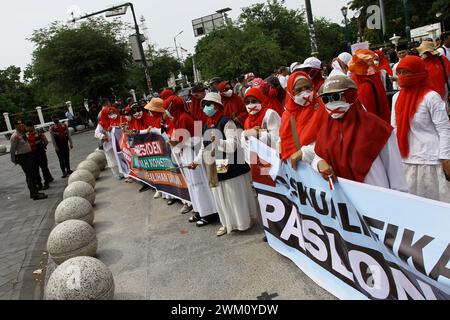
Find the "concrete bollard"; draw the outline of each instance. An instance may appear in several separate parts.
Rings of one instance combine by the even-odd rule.
[[[95,162],[99,167],[102,172],[106,167],[107,165],[107,160],[105,154],[101,152],[93,152],[95,153],[91,153],[87,158],[87,160],[91,160]]]
[[[112,272],[98,259],[90,257],[77,257],[68,260],[56,268],[50,277],[45,292],[45,300],[112,300],[114,296],[114,291],[115,287]]]
[[[89,183],[94,189],[96,184],[95,179],[93,175],[90,171],[84,169],[80,169],[75,171],[69,176],[68,183],[69,185],[74,182],[79,181],[83,181]]]
[[[47,243],[47,249],[54,262],[58,265],[71,258],[82,256],[94,256],[97,251],[97,240],[95,230],[86,222],[79,220],[67,220],[57,225],[50,234]]]
[[[75,181],[66,187],[65,191],[64,189],[63,199],[66,199],[72,197],[77,197],[75,196],[81,197],[87,200],[92,204],[90,205],[94,205],[95,201],[95,193],[94,189],[89,183],[82,181]]]
[[[7,147],[4,145],[0,145],[0,154],[3,154],[7,152]]]
[[[68,220],[80,220],[86,222],[92,226],[94,221],[94,210],[92,206],[89,201],[83,198],[79,197],[71,197],[62,201],[58,206],[55,211],[55,223],[59,224]]]
[[[87,160],[83,161],[78,165],[77,170],[83,169],[86,170],[90,171],[93,175],[95,179],[99,179],[98,178],[100,175],[100,169],[96,162],[95,162],[91,160]]]

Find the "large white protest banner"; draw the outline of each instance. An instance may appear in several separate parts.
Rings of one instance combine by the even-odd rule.
[[[251,157],[259,159],[251,169],[261,211],[262,219],[269,244],[272,248],[293,261],[304,272],[318,284],[340,299],[450,299],[450,233],[450,205],[399,192],[340,179],[331,191],[329,183],[309,166],[302,164],[294,171],[288,163],[282,163],[272,149],[252,137],[250,144]]]

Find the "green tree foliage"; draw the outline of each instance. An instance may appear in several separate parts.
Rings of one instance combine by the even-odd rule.
[[[274,69],[283,65],[288,66],[295,61],[301,61],[310,56],[311,49],[308,30],[303,11],[289,9],[285,6],[285,2],[280,0],[271,0],[264,3],[259,3],[242,9],[241,13],[235,26],[230,25],[225,28],[212,32],[200,40],[197,45],[195,58],[202,75],[207,78],[214,76],[220,76],[228,78],[235,77],[245,72],[251,71],[260,76],[268,76]],[[346,49],[344,28],[323,18],[315,20],[316,32],[320,54],[320,58],[326,61],[332,59],[339,53]]]
[[[183,63],[181,70],[182,74],[187,77],[188,81],[190,82],[194,82],[193,62],[193,58],[192,55],[189,55]]]
[[[25,110],[30,110],[37,106],[31,85],[25,82],[21,81],[21,69],[15,66],[11,66],[3,70],[0,70],[0,113],[8,112],[11,113],[21,112],[23,108]]]
[[[264,34],[260,29],[256,28],[243,30],[229,25],[227,28],[216,30],[200,40],[197,45],[195,58],[202,75],[207,78],[218,76],[225,78],[233,78],[244,72],[252,71],[260,75],[270,74],[274,67],[278,66],[283,60],[282,51],[278,44],[272,39]]]
[[[370,30],[366,28],[367,14],[367,7],[371,5],[378,5],[378,0],[352,0],[350,3],[350,8],[356,10],[362,7],[361,14],[358,20],[359,24],[363,31],[364,38],[372,43],[381,43],[391,37],[394,33],[403,37],[406,37],[405,26],[405,14],[403,1],[393,0],[384,0],[387,23],[386,39],[383,39],[381,30]],[[410,0],[411,26],[412,29],[426,25],[439,22],[441,18],[446,25],[450,25],[450,2],[447,0],[422,1],[424,0]],[[438,12],[444,13],[442,17],[438,19],[434,16]]]
[[[33,62],[30,72],[36,85],[38,97],[51,103],[56,103],[67,100],[77,101],[81,102],[86,97],[110,96],[113,91],[119,91],[124,88],[127,80],[128,71],[131,65],[131,57],[126,39],[120,35],[123,30],[123,24],[115,20],[111,22],[102,19],[86,20],[75,27],[53,23],[50,27],[38,30],[33,33],[31,40],[36,46],[33,56]]]
[[[153,47],[147,54],[151,63],[150,72],[154,89],[158,90],[162,88],[167,87],[167,81],[172,73],[176,75],[180,72],[182,65],[173,55],[169,49],[163,49],[155,50]]]

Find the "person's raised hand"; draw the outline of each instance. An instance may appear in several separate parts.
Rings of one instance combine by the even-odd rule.
[[[297,168],[298,163],[302,160],[302,155],[303,155],[301,150],[299,150],[293,154],[290,158],[291,162],[291,165],[294,170],[298,169]]]

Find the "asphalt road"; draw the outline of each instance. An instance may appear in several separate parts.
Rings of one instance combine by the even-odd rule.
[[[46,263],[46,257],[43,253],[46,249],[46,242],[54,223],[54,218],[53,214],[56,207],[62,199],[62,194],[67,184],[67,179],[61,179],[61,173],[58,160],[52,146],[49,146],[47,154],[49,161],[49,168],[55,180],[50,189],[45,192],[50,196],[47,200],[34,201],[29,198],[29,192],[26,186],[24,174],[19,166],[15,166],[11,163],[9,154],[0,156],[0,300],[35,299],[40,299],[42,291],[40,278],[33,275],[33,271],[44,267]],[[71,153],[71,162],[72,170],[75,170],[78,163],[84,160],[97,146],[97,141],[93,136],[93,130],[73,135],[75,149]]]

